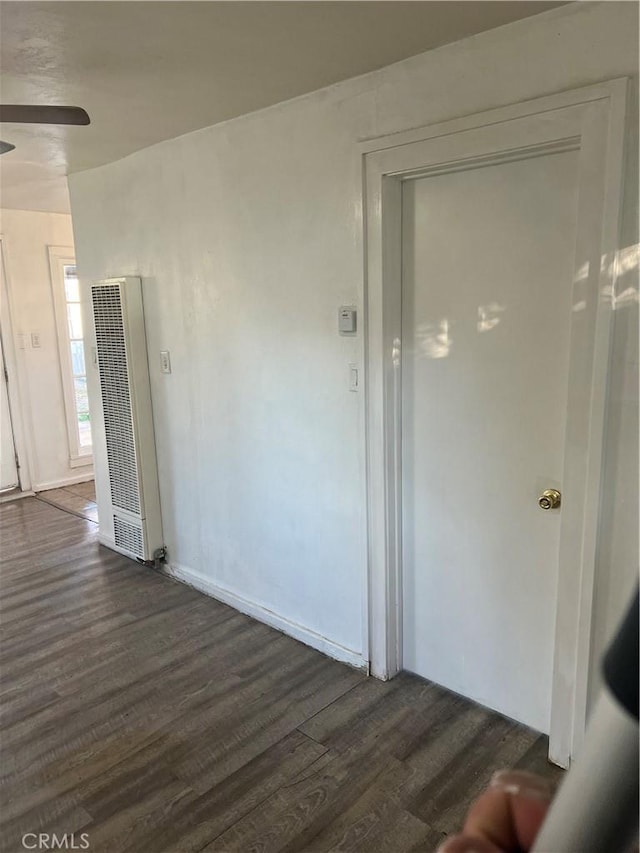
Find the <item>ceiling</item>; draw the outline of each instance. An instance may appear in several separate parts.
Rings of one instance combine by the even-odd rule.
[[[0,5],[1,96],[4,103],[66,104],[84,107],[92,118],[90,127],[72,127],[2,124],[0,138],[14,144],[17,149],[0,157],[1,202],[3,207],[68,212],[67,174],[111,162],[149,145],[256,110],[384,66],[438,46],[563,5],[559,2],[489,2],[398,2],[346,2],[102,2],[28,2],[5,0]]]

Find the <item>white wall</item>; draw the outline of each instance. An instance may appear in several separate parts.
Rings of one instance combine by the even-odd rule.
[[[362,186],[355,141],[625,75],[637,77],[637,11],[633,3],[582,4],[565,7],[419,56],[344,84],[141,151],[117,163],[72,176],[70,183],[80,274],[86,280],[126,274],[143,276],[165,535],[171,562],[204,575],[211,589],[221,587],[332,642],[340,649],[366,657],[364,607],[366,569],[364,398],[348,391],[348,363],[363,363],[363,340],[338,337],[336,312],[341,304],[363,304]],[[616,315],[599,587],[596,618],[599,641],[607,634],[637,570],[637,293]],[[630,190],[625,209],[625,240],[636,244],[636,201]],[[159,350],[171,350],[173,375],[159,374]],[[97,448],[97,465],[104,466],[103,449]]]
[[[28,464],[32,489],[37,490],[76,481],[92,474],[92,467],[71,468],[69,464],[70,453],[66,425],[59,354],[48,251],[50,245],[74,247],[71,216],[62,214],[3,209],[1,213],[0,230],[2,237],[9,305],[3,306],[3,311],[10,310],[13,340],[5,343],[13,348],[16,364],[15,376],[9,378],[19,383],[21,424],[27,459],[21,458],[21,465]],[[41,345],[38,349],[31,346],[31,332],[39,332]]]

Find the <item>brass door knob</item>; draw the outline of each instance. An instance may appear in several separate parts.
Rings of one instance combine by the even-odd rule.
[[[537,501],[541,509],[546,510],[559,508],[561,504],[561,493],[554,489],[549,489],[544,491]]]

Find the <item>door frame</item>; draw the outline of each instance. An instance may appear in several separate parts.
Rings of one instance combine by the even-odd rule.
[[[7,387],[13,430],[13,438],[18,460],[18,478],[20,492],[28,495],[33,494],[32,487],[31,445],[29,440],[30,414],[28,404],[24,398],[29,395],[23,389],[28,389],[27,378],[23,363],[16,346],[16,338],[13,321],[15,315],[9,278],[8,263],[9,250],[7,244],[7,238],[0,234],[0,299],[2,306],[0,313],[0,323],[6,369],[9,377]]]
[[[93,466],[93,447],[90,453],[82,453],[80,448],[77,424],[77,415],[75,405],[74,378],[69,340],[69,333],[67,317],[67,304],[65,295],[64,272],[64,265],[76,266],[75,249],[69,246],[47,245],[51,289],[56,325],[58,359],[65,415],[65,423],[68,446],[68,464],[70,468],[78,468]],[[90,361],[85,353],[86,365]]]
[[[569,395],[565,436],[564,486],[580,498],[564,506],[561,522],[550,736],[550,759],[565,768],[581,746],[586,725],[591,638],[609,354],[618,254],[628,80],[622,78],[363,142],[359,151],[363,173],[365,229],[366,393],[369,659],[371,674],[386,680],[402,670],[401,343],[401,201],[402,181],[430,174],[532,155],[527,146],[492,142],[483,155],[481,139],[499,139],[502,124],[528,118],[545,128],[545,142],[536,146],[541,153],[579,149],[579,188],[573,302],[586,301],[586,309],[572,314],[569,387],[589,388],[587,395]],[[466,158],[446,155],[457,146],[454,135],[464,133],[479,144],[480,157]],[[421,142],[438,145],[444,153],[439,165],[421,160]]]

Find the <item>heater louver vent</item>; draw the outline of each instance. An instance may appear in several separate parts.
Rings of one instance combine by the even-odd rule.
[[[141,511],[137,460],[133,428],[125,334],[120,285],[92,286],[92,296],[99,372],[100,378],[112,505],[138,515]]]
[[[145,555],[143,531],[141,527],[133,524],[114,514],[114,533],[115,543],[117,547],[132,554],[140,559],[144,559]]]
[[[94,435],[100,518],[105,521],[99,532],[100,542],[130,557],[146,561],[154,560],[154,554],[164,550],[145,322],[141,278],[133,276],[124,276],[90,283],[92,318],[90,342],[97,357],[97,376],[90,370],[90,387],[99,379],[100,390],[94,399],[103,402],[92,411],[92,429]],[[108,474],[108,490],[101,487],[101,479]]]

